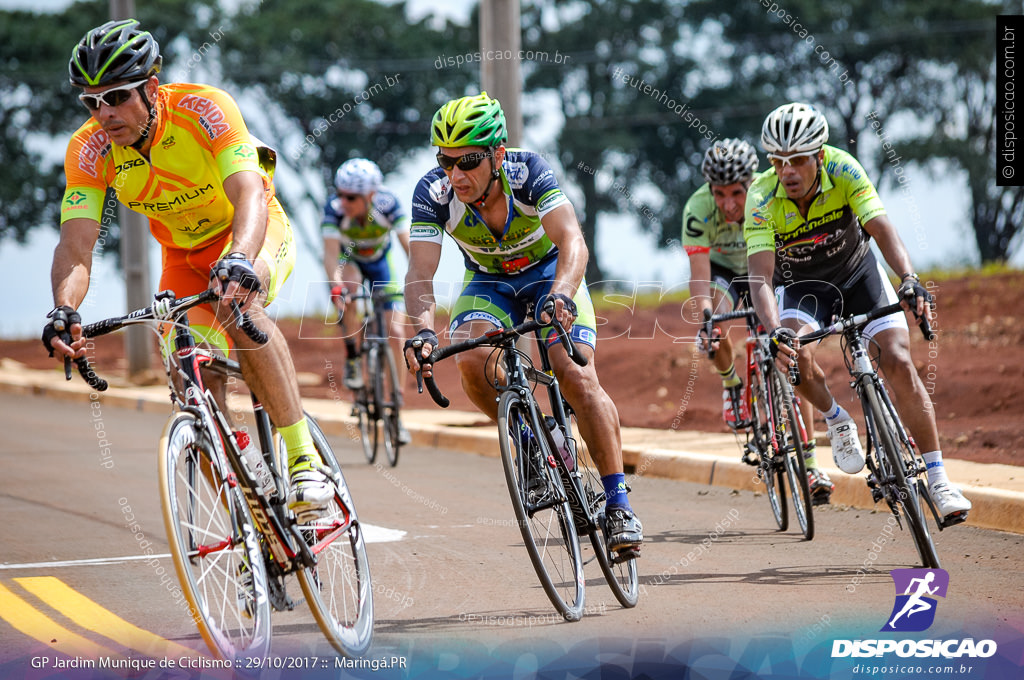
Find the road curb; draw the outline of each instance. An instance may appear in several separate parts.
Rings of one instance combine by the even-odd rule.
[[[764,487],[757,481],[753,468],[739,461],[739,447],[732,456],[707,453],[686,449],[625,445],[622,452],[628,480],[633,488],[642,477],[650,476],[747,491],[758,491]],[[167,387],[142,387],[112,386],[107,392],[97,393],[80,381],[65,382],[60,372],[34,371],[7,360],[0,362],[0,392],[64,400],[93,401],[143,412],[171,412]],[[446,423],[445,411],[438,411],[432,418],[433,422],[421,422],[408,418],[404,419],[414,445],[441,448],[491,457],[498,457],[497,434],[493,429]],[[1024,493],[997,487],[998,475],[988,476],[992,486],[961,485],[964,493],[973,503],[966,525],[1024,534]],[[304,398],[305,406],[329,436],[358,438],[354,419],[346,415],[349,407],[348,402]],[[825,466],[836,487],[832,497],[832,503],[868,509],[885,507],[875,505],[862,475],[849,475]],[[971,469],[980,479],[985,477],[985,464],[973,463]],[[655,439],[658,432],[647,431]]]

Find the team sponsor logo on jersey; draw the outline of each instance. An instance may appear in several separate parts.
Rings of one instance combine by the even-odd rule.
[[[93,177],[99,177],[99,173],[97,167],[102,158],[106,157],[110,150],[111,146],[110,138],[104,130],[100,129],[92,133],[88,138],[79,152],[79,158],[78,167],[80,169]]]
[[[502,325],[498,318],[494,315],[484,311],[474,311],[461,317],[461,323],[467,323],[471,321],[480,320],[486,321],[495,326],[500,328]]]
[[[522,162],[507,162],[504,164],[505,174],[511,188],[514,189],[520,189],[524,186],[529,175],[529,171],[526,164]]]
[[[197,202],[208,193],[214,191],[214,186],[211,182],[204,186],[194,188],[180,192],[170,201],[130,201],[126,204],[130,209],[140,212],[160,212],[179,211],[187,207],[192,208],[199,207],[195,205],[189,205]]]
[[[450,197],[451,187],[450,180],[445,176],[440,176],[428,185],[428,194],[432,200],[443,205],[450,202]]]
[[[210,99],[193,95],[187,95],[180,101],[179,106],[184,109],[191,111],[199,115],[198,121],[212,139],[229,130],[230,126],[226,123],[224,114],[220,107]]]
[[[419,238],[430,239],[439,237],[441,234],[440,230],[435,226],[431,225],[415,225],[410,228],[410,238]]]
[[[173,135],[166,138],[161,141],[161,148],[167,149],[175,145],[175,140]]]
[[[115,172],[119,174],[128,170],[134,167],[142,166],[146,166],[146,162],[140,158],[133,159],[129,159],[123,163],[115,165]]]
[[[597,340],[596,332],[588,328],[582,327],[574,327],[572,331],[572,336],[575,341],[591,345],[595,345]]]
[[[66,196],[64,201],[67,206],[76,207],[86,200],[86,195],[77,190],[74,190]]]
[[[537,203],[537,212],[544,212],[555,207],[566,200],[564,194],[560,191],[555,191],[548,194]]]

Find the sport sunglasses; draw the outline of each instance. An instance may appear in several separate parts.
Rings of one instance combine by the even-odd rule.
[[[785,156],[768,153],[767,157],[769,161],[773,166],[784,167],[788,165],[801,165],[807,162],[811,157],[815,156],[819,153],[820,149],[815,150],[790,154]],[[798,158],[801,159],[796,163],[792,162]]]
[[[107,89],[101,92],[93,94],[87,93],[83,93],[79,95],[79,99],[89,111],[96,111],[104,104],[110,107],[118,106],[124,103],[130,99],[132,90],[144,84],[147,81],[143,80],[128,83]]]
[[[456,167],[463,171],[469,171],[478,167],[482,161],[492,155],[490,152],[479,152],[475,153],[471,153],[458,157],[453,157],[438,153],[436,157],[439,165],[444,170],[449,171]]]

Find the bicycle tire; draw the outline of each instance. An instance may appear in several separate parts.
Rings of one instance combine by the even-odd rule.
[[[401,445],[398,435],[398,428],[400,401],[398,390],[398,377],[393,354],[388,345],[383,345],[378,349],[375,376],[375,391],[378,396],[378,409],[384,444],[384,448],[389,464],[393,467],[397,465]]]
[[[377,378],[378,373],[376,369],[378,361],[379,349],[376,345],[371,345],[365,348],[363,354],[365,358],[364,375],[365,395],[368,415],[367,424],[370,444],[372,448],[372,454],[375,462],[380,446],[382,437],[381,428],[381,404]]]
[[[803,451],[803,444],[800,433],[799,414],[795,406],[791,387],[778,370],[772,370],[772,384],[774,393],[773,408],[776,426],[775,436],[784,459],[786,474],[793,503],[793,510],[805,540],[812,540],[814,536],[813,504],[810,493]]]
[[[226,460],[220,460],[206,432],[199,426],[197,417],[191,412],[177,412],[169,420],[160,439],[159,481],[163,514],[171,556],[184,594],[191,608],[191,614],[204,640],[214,654],[225,659],[266,657],[270,653],[271,633],[271,605],[268,593],[267,571],[251,514]]]
[[[776,463],[774,452],[771,445],[772,424],[770,420],[771,402],[760,365],[751,373],[749,389],[752,395],[750,409],[752,422],[751,429],[751,438],[758,453],[759,461],[757,472],[759,479],[763,482],[774,518],[780,531],[787,531],[789,524],[787,501],[784,478],[782,474],[782,467]]]
[[[911,455],[905,451],[895,430],[894,417],[882,403],[876,391],[879,387],[874,383],[869,383],[862,389],[872,421],[869,427],[877,428],[878,442],[876,446],[879,457],[884,456],[888,466],[891,470],[897,490],[896,498],[889,498],[890,503],[901,509],[903,515],[906,519],[922,565],[926,568],[940,568],[940,563],[935,545],[928,529],[923,510],[926,502],[923,496],[922,483],[919,479],[908,480],[906,473],[906,456]]]
[[[544,437],[533,435],[540,432],[542,425],[536,417],[534,405],[510,389],[502,395],[498,407],[499,444],[507,485],[522,537],[542,586],[555,608],[567,621],[578,621],[582,616],[585,599],[585,583],[580,546],[567,496],[558,472],[548,461],[554,461]],[[538,474],[542,475],[543,488],[527,489],[527,483]],[[530,475],[527,466],[534,465],[533,460],[539,461],[540,470]],[[520,424],[527,424],[531,431],[527,435],[520,436]]]
[[[576,468],[579,473],[579,482],[583,492],[583,506],[586,510],[589,520],[588,534],[599,565],[612,592],[622,606],[629,609],[637,605],[639,595],[639,585],[636,559],[632,558],[619,562],[615,561],[616,556],[607,547],[606,526],[604,520],[605,494],[598,470],[582,438],[574,436],[576,447]],[[575,415],[567,409],[571,425],[576,420]],[[575,485],[570,493],[576,493]]]
[[[333,503],[322,516],[298,527],[318,557],[316,566],[296,572],[299,582],[308,604],[322,632],[334,648],[346,656],[355,657],[365,654],[372,642],[373,624],[373,591],[364,536],[347,483],[331,447],[315,420],[306,414],[313,442],[325,465],[331,470],[338,488]],[[347,525],[346,529],[327,543],[316,545],[317,541],[329,537],[332,531]]]

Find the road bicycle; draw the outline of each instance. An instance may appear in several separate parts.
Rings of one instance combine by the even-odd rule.
[[[768,347],[768,340],[752,309],[745,308],[713,316],[710,310],[704,309],[705,332],[710,339],[715,324],[734,319],[745,319],[748,333],[746,340],[746,378],[741,399],[749,406],[749,419],[737,423],[736,429],[745,431],[744,461],[756,465],[758,478],[763,484],[776,522],[782,532],[790,527],[786,489],[787,481],[795,515],[804,538],[811,541],[814,535],[813,500],[810,493],[804,456],[807,436],[792,386],[777,367]]]
[[[241,382],[240,364],[197,347],[189,328],[188,309],[217,300],[216,294],[210,291],[176,300],[171,290],[156,294],[153,306],[85,326],[82,334],[90,339],[132,324],[145,324],[161,336],[168,325],[173,327],[173,347],[166,350],[164,360],[173,410],[160,439],[159,462],[160,497],[170,550],[182,589],[203,639],[216,655],[229,659],[267,657],[271,641],[271,610],[284,611],[297,606],[285,589],[285,576],[295,574],[319,627],[336,650],[349,657],[364,654],[371,644],[373,621],[372,588],[364,534],[342,471],[323,432],[310,416],[306,415],[315,446],[337,487],[334,499],[325,512],[315,519],[299,521],[287,506],[288,478],[282,462],[287,459],[283,443],[255,394],[251,394],[259,445],[273,484],[259,478],[242,456],[246,437],[233,430],[225,409],[204,384],[202,372],[207,371]],[[75,360],[82,377],[98,392],[108,387],[83,358]],[[265,343],[268,337],[235,307],[236,320],[254,342]]]
[[[877,356],[870,356],[868,349],[873,340],[863,334],[863,328],[872,321],[895,313],[903,313],[899,302],[866,313],[845,317],[822,329],[800,336],[801,343],[818,341],[832,335],[841,335],[844,361],[864,413],[867,433],[865,455],[868,473],[866,480],[875,502],[885,500],[902,530],[901,515],[906,520],[923,566],[927,568],[940,568],[939,558],[925,518],[926,510],[930,511],[940,531],[966,519],[966,512],[947,521],[939,516],[926,486],[926,465],[901,420],[876,369]],[[935,338],[927,319],[923,317],[918,321],[924,337],[929,341]]]
[[[385,305],[389,301],[402,298],[402,293],[394,293],[378,287],[368,293],[364,283],[357,293],[348,296],[346,300],[361,303],[363,318],[360,352],[364,379],[363,386],[354,391],[354,401],[351,415],[357,419],[364,455],[369,463],[374,463],[381,442],[391,467],[397,466],[401,443],[399,435],[400,411],[403,403],[399,386],[400,378],[389,343],[389,334],[386,322]]]
[[[422,363],[435,364],[445,358],[476,348],[490,346],[498,356],[488,360],[488,365],[501,365],[504,371],[495,371],[491,381],[498,394],[498,419],[499,445],[504,473],[520,532],[540,581],[553,606],[568,621],[578,621],[584,612],[585,592],[584,565],[596,559],[615,597],[625,607],[636,606],[639,591],[635,549],[614,553],[608,549],[604,489],[595,464],[573,425],[576,416],[563,398],[539,330],[553,324],[568,355],[581,366],[587,363],[563,328],[552,318],[552,324],[531,319],[511,328],[493,330],[481,336],[435,349]],[[537,340],[542,370],[536,369],[529,355],[516,347],[516,340],[531,333]],[[434,401],[443,408],[450,405],[432,378],[422,379]],[[533,391],[538,384],[546,386],[552,415],[545,415]],[[578,534],[587,533],[595,554],[585,559]],[[547,308],[553,318],[553,304]]]

